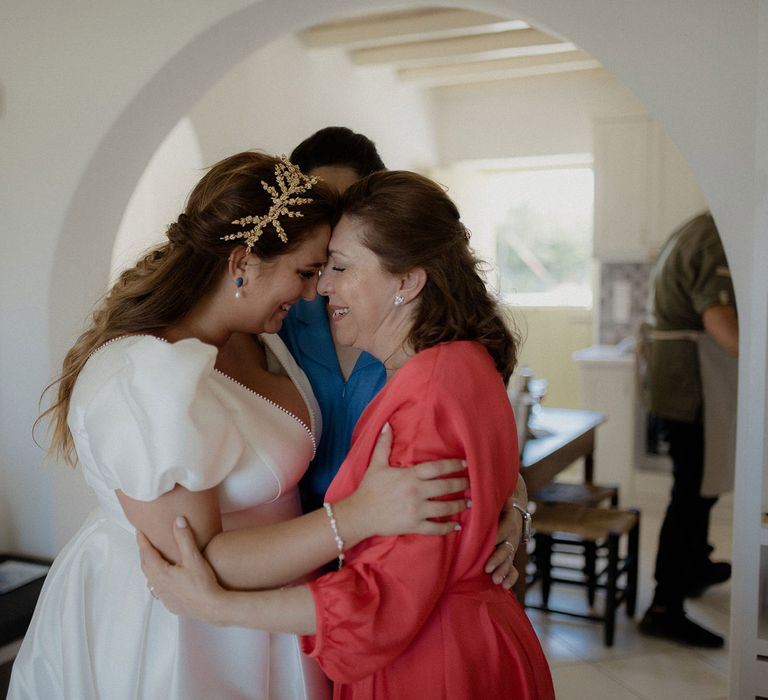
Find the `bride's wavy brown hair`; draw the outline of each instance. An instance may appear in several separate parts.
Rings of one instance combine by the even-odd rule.
[[[519,335],[505,320],[503,311],[489,291],[481,274],[481,263],[469,246],[470,233],[460,220],[458,209],[440,185],[425,177],[408,171],[384,171],[371,174],[349,187],[341,198],[342,213],[363,223],[363,244],[376,254],[385,271],[398,275],[420,266],[427,272],[427,281],[419,296],[419,301],[408,340],[417,352],[443,342],[455,340],[475,340],[485,345],[505,383],[509,380],[517,361]]]
[[[150,251],[131,268],[124,271],[96,308],[89,325],[65,356],[60,376],[43,391],[43,396],[52,388],[57,387],[55,402],[36,420],[35,428],[45,419],[50,419],[51,439],[49,454],[57,455],[70,465],[77,463],[74,444],[67,422],[71,394],[79,373],[94,350],[113,339],[128,334],[155,334],[183,318],[199,300],[209,293],[224,273],[231,250],[242,244],[242,240],[224,241],[221,236],[242,231],[233,221],[252,215],[265,215],[273,203],[261,182],[275,185],[275,168],[279,158],[251,151],[230,156],[212,166],[190,193],[184,212],[167,229],[168,240]],[[301,217],[282,216],[279,220],[289,240],[283,243],[269,224],[250,252],[264,261],[293,251],[321,224],[333,225],[337,214],[337,195],[319,181],[305,196],[311,197],[311,203],[300,204]]]

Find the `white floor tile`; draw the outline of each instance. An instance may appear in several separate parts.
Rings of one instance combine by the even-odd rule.
[[[648,700],[679,700],[683,697],[701,700],[715,700],[727,694],[727,678],[691,651],[681,650],[676,652],[633,656],[596,663],[595,667],[609,676]]]
[[[644,696],[639,695],[590,664],[577,664],[575,665],[557,666],[552,669],[552,673],[556,696],[558,700],[592,700],[608,698],[612,700],[643,700]]]
[[[631,504],[628,500],[623,506],[636,505],[641,511],[641,542],[639,588],[635,620],[628,620],[622,608],[618,613],[614,647],[604,648],[601,624],[529,609],[528,613],[540,638],[552,670],[558,700],[609,698],[613,700],[677,700],[690,697],[699,700],[721,700],[728,696],[727,676],[729,664],[728,645],[722,650],[692,649],[669,641],[647,637],[637,632],[636,625],[650,603],[654,588],[653,574],[658,535],[668,500],[668,486],[660,481],[659,492],[639,492]],[[686,609],[692,619],[727,637],[729,632],[730,587],[728,583],[707,590],[701,598],[687,601]],[[712,559],[731,561],[733,497],[727,496],[720,499],[712,511],[710,539],[715,548]],[[584,593],[581,589],[555,585],[550,601],[552,605],[569,604],[584,605]],[[537,602],[539,594],[536,586],[531,589],[529,602]]]

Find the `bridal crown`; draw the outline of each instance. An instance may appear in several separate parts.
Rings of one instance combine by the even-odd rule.
[[[295,207],[313,202],[312,198],[299,196],[310,190],[318,180],[315,176],[304,175],[298,167],[282,155],[275,166],[276,187],[262,180],[261,185],[272,198],[272,204],[267,213],[261,216],[250,215],[232,222],[233,225],[250,226],[247,230],[222,236],[221,240],[231,240],[244,239],[248,253],[270,223],[278,236],[285,244],[289,241],[280,221],[280,217],[285,216],[293,219],[304,215]]]

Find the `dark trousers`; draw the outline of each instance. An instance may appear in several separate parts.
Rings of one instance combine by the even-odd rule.
[[[718,498],[705,498],[700,495],[703,474],[704,452],[704,438],[702,421],[690,423],[665,420],[673,467],[673,483],[670,500],[660,533],[655,572],[656,586],[653,604],[681,610],[686,591],[696,580],[708,560],[710,551],[708,539],[710,511]]]

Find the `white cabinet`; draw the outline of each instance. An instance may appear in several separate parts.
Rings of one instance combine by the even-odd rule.
[[[658,124],[646,115],[596,120],[594,126],[595,219],[594,230],[594,257],[603,261],[646,261],[652,259],[669,235],[680,223],[706,208],[706,203],[685,160]]]
[[[634,359],[632,354],[618,352],[615,346],[594,346],[574,353],[573,358],[579,368],[580,382],[580,403],[582,408],[597,411],[606,415],[606,422],[598,427],[596,435],[595,463],[595,481],[601,483],[619,483],[621,496],[629,496],[633,488],[633,474],[636,457],[635,437],[636,433],[636,399]]]

